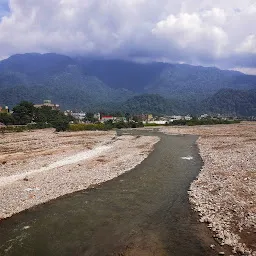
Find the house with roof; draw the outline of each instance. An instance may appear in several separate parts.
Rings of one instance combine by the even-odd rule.
[[[115,117],[111,116],[102,116],[100,121],[103,123],[107,121],[115,121]]]
[[[36,108],[40,108],[44,106],[51,107],[52,110],[58,110],[60,109],[60,105],[56,104],[54,104],[50,101],[52,100],[45,100],[44,99],[43,104],[35,104],[34,107]]]

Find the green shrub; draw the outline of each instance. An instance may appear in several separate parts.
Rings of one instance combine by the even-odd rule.
[[[21,125],[17,126],[8,126],[0,128],[0,130],[2,133],[7,132],[22,132],[28,130],[28,127],[25,125]]]
[[[29,124],[27,125],[28,129],[42,129],[49,128],[53,127],[51,124],[43,122],[39,122],[34,124]]]
[[[145,123],[144,125],[145,127],[158,126],[162,126],[162,125],[154,123]]]
[[[111,127],[102,123],[98,123],[96,124],[70,124],[68,130],[71,131],[79,131],[92,130],[96,131],[94,130],[108,130],[113,128],[111,125]]]
[[[66,121],[61,121],[63,120],[59,121],[52,122],[53,127],[56,129],[56,132],[64,131],[68,130],[69,126],[69,123]]]

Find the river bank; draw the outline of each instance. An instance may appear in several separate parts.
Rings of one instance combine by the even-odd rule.
[[[1,134],[0,155],[0,219],[4,219],[24,210],[56,198],[66,194],[85,189],[108,180],[112,179],[133,168],[144,160],[153,149],[155,143],[159,141],[159,137],[129,136],[116,136],[114,131],[102,132],[73,132],[55,133],[53,129],[46,129],[19,133]]]
[[[165,127],[160,130],[167,134],[194,134],[200,136],[197,142],[204,165],[198,177],[191,185],[189,193],[190,201],[194,209],[199,212],[200,220],[207,223],[209,228],[213,230],[215,238],[219,240],[221,244],[226,244],[232,246],[234,253],[238,252],[247,255],[256,255],[256,156],[256,123],[245,122],[240,124],[190,127]]]

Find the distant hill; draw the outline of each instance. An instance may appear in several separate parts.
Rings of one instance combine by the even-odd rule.
[[[145,64],[119,60],[93,60],[82,57],[73,58],[66,56],[52,53],[46,54],[31,53],[14,55],[7,59],[0,61],[0,105],[13,106],[23,99],[39,103],[48,98],[61,105],[63,109],[72,109],[92,111],[117,108],[118,105],[123,109],[142,112],[147,111],[163,113],[199,113],[205,108],[206,100],[210,105],[214,104],[217,92],[226,89],[246,91],[256,89],[256,76],[250,76],[234,71],[221,70],[216,68],[176,64],[160,63],[149,63]],[[244,113],[251,113],[251,111],[244,111]]]
[[[256,89],[246,91],[230,89],[221,89],[221,90],[203,102],[204,108],[207,112],[214,113],[224,114],[234,116],[256,116]]]
[[[132,114],[141,113],[164,114],[173,114],[175,110],[173,108],[173,103],[169,100],[157,95],[143,94],[145,95],[142,95],[136,96],[128,100],[122,104],[122,108],[125,112],[134,113]]]
[[[96,77],[84,73],[82,69],[76,62],[69,57],[55,54],[26,54],[22,55],[15,55],[6,60],[0,62],[0,105],[4,105],[13,106],[23,99],[35,102],[41,102],[45,99],[49,99],[61,105],[65,109],[92,109],[103,102],[118,102],[126,100],[136,94],[124,89],[114,89],[108,86]]]
[[[191,99],[200,100],[206,98],[215,93],[221,89],[225,88],[236,89],[242,89],[246,90],[255,88],[256,84],[256,76],[251,76],[245,75],[239,72],[222,70],[216,68],[186,65],[185,64],[181,65],[170,65],[164,69],[156,80],[146,87],[147,93],[156,93],[163,96],[174,97],[181,99]]]
[[[245,75],[245,74],[235,71],[223,70],[213,67],[192,66],[185,64],[151,63],[143,64],[119,60],[93,60],[89,61],[83,58],[78,58],[78,61],[85,71],[89,74],[97,77],[110,87],[115,88],[125,88],[133,92],[151,94],[158,94],[164,97],[169,98],[190,99],[192,98],[196,100],[206,98],[223,88],[240,89],[252,89],[256,87],[256,76]]]
[[[131,91],[138,93],[146,93],[145,87],[147,86],[157,79],[164,68],[170,64],[160,63],[149,63],[143,64],[132,62],[120,60],[88,60],[84,58],[77,58],[78,62],[83,69],[85,73],[98,77],[101,80],[106,84],[112,88],[125,88]]]

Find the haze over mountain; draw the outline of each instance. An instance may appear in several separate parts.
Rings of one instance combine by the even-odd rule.
[[[156,62],[144,64],[121,60],[91,59],[83,57],[70,57],[58,54],[44,54],[33,53],[14,55],[7,59],[0,61],[0,105],[13,106],[23,99],[39,103],[48,98],[61,105],[63,109],[74,109],[92,111],[107,110],[111,111],[118,110],[136,112],[152,112],[164,114],[183,113],[198,113],[204,111],[227,114],[249,115],[255,115],[255,97],[251,97],[256,87],[256,76],[248,75],[239,72],[222,70],[211,67],[194,66],[183,64],[173,64]],[[230,96],[234,105],[238,104],[242,106],[232,110],[230,106],[231,102]],[[222,109],[217,103],[221,97]],[[223,91],[228,92],[229,98],[223,95]],[[230,103],[225,104],[226,99]],[[249,104],[241,103],[249,101]],[[247,109],[241,112],[241,108]],[[232,94],[237,96],[232,98]],[[243,101],[239,100],[243,96]]]

